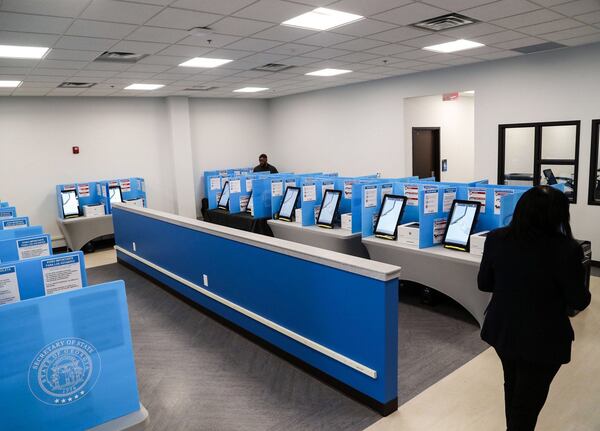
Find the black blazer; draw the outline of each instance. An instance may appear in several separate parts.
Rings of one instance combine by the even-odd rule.
[[[492,292],[492,299],[487,309],[481,335],[483,340],[489,343],[502,355],[512,358],[545,363],[566,363],[570,362],[571,344],[574,339],[574,334],[567,312],[568,306],[581,311],[589,305],[592,296],[585,286],[585,272],[582,262],[584,253],[578,243],[560,235],[527,241],[517,240],[510,235],[508,227],[489,232],[485,243],[484,252],[478,276],[479,291]]]

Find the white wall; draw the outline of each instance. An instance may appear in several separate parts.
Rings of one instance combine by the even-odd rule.
[[[263,100],[205,99],[190,99],[190,118],[194,175],[194,181],[197,197],[204,197],[203,171],[227,168],[254,166],[258,163],[258,156],[262,153],[268,153],[268,117],[267,102]],[[201,199],[197,199],[198,207],[201,203]],[[277,160],[272,158],[273,163],[276,164]]]
[[[412,173],[412,127],[440,127],[440,160],[446,159],[448,163],[448,170],[441,173],[441,181],[447,181],[464,182],[471,181],[474,176],[474,96],[461,96],[457,99],[443,102],[442,95],[436,95],[404,99],[404,141],[406,145],[406,172]]]
[[[387,176],[402,176],[407,174],[408,157],[405,144],[403,98],[466,90],[475,90],[475,117],[474,178],[489,178],[493,183],[497,179],[498,125],[507,123],[570,120],[582,120],[578,193],[578,204],[571,207],[576,236],[592,240],[596,260],[600,257],[600,207],[587,205],[588,176],[590,159],[591,119],[600,117],[600,79],[600,44],[586,46],[416,74],[274,99],[270,103],[272,159],[286,169],[305,170],[336,170],[349,175],[378,171]]]
[[[57,214],[55,188],[56,184],[138,176],[145,178],[149,205],[153,208],[169,211],[174,211],[172,199],[172,180],[168,142],[169,136],[165,101],[161,99],[103,98],[13,98],[0,98],[0,185],[0,198],[16,205],[20,214],[30,216],[31,224],[40,225],[55,238],[62,236],[56,223]],[[80,155],[72,155],[71,146],[80,146]]]

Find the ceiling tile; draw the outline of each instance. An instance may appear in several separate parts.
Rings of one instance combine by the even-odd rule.
[[[290,27],[282,26],[276,26],[260,32],[253,35],[254,37],[278,41],[283,42],[290,42],[297,41],[302,38],[305,38],[306,36],[315,34],[315,32],[308,30]]]
[[[567,18],[563,18],[558,20],[540,24],[520,28],[519,31],[525,33],[529,35],[541,35],[547,33],[559,31],[567,29],[581,26],[581,23],[575,20]]]
[[[310,11],[314,9],[314,7],[278,0],[259,0],[259,1],[235,13],[234,16],[244,18],[254,19],[263,21],[267,21],[279,24],[289,19]]]
[[[404,52],[393,56],[398,58],[414,60],[417,59],[422,59],[436,55],[433,52],[419,49],[417,50]]]
[[[82,78],[109,78],[116,75],[119,71],[107,71],[87,70],[81,70],[76,73],[73,77]]]
[[[59,35],[27,33],[21,32],[0,31],[0,39],[3,44],[23,45],[30,46],[42,46],[51,47],[60,37]]]
[[[409,40],[403,41],[403,44],[414,47],[419,48],[423,48],[427,46],[435,45],[452,41],[456,39],[445,36],[441,34],[429,34],[431,35],[424,36]]]
[[[196,0],[178,0],[171,4],[171,7],[196,10],[206,12],[225,15],[229,15],[256,1],[257,0],[204,0],[200,1]]]
[[[272,48],[276,46],[281,45],[281,42],[277,41],[268,40],[262,39],[248,38],[244,38],[227,46],[227,49],[231,49],[253,51],[258,52],[266,50]]]
[[[560,43],[569,46],[574,46],[595,43],[600,42],[600,34],[594,34],[596,35],[592,35],[574,38],[560,41]]]
[[[559,4],[567,3],[570,0],[532,0],[530,1],[544,7],[548,7],[555,6]]]
[[[246,57],[243,59],[245,63],[252,65],[255,67],[261,66],[270,63],[277,63],[288,57],[287,56],[274,54],[261,53]]]
[[[497,0],[423,0],[423,2],[438,7],[454,12],[458,12],[467,9],[479,6],[490,3]]]
[[[167,8],[154,17],[150,20],[146,22],[146,25],[153,26],[170,28],[188,30],[194,27],[204,27],[209,26],[223,17],[221,15],[211,14],[180,9]]]
[[[161,7],[157,6],[132,3],[110,0],[92,0],[90,6],[81,14],[80,18],[122,23],[142,24],[160,11]]]
[[[369,36],[372,39],[386,41],[392,43],[401,42],[405,40],[412,39],[417,37],[427,35],[432,33],[425,31],[409,27],[401,27],[398,28]]]
[[[387,43],[381,41],[377,41],[372,39],[358,38],[353,40],[342,43],[334,46],[334,48],[339,49],[345,49],[355,51],[362,51],[384,45]]]
[[[3,0],[0,4],[0,10],[5,11],[33,14],[66,17],[76,17],[86,8],[90,1],[88,0],[54,0],[50,1],[30,0]]]
[[[64,80],[63,78],[59,76],[39,75],[35,73],[35,70],[34,73],[29,74],[27,78],[29,80],[39,82],[58,83],[56,84],[63,82]],[[8,78],[2,77],[2,79],[6,79]]]
[[[30,96],[45,96],[51,90],[47,89],[29,89],[17,88],[12,92],[12,96],[21,96],[25,97]]]
[[[600,1],[596,0],[579,0],[559,5],[552,8],[553,10],[558,12],[564,15],[571,16],[583,14],[592,12],[600,10]]]
[[[69,77],[76,73],[78,71],[75,69],[65,69],[43,68],[39,68],[39,67],[35,69],[34,73],[36,74],[50,76],[64,77]]]
[[[381,46],[367,50],[369,53],[381,55],[385,56],[402,53],[403,52],[414,50],[415,47],[398,44],[387,44],[382,46]]]
[[[380,57],[378,56],[373,54],[358,52],[338,57],[335,58],[336,61],[351,62],[360,62],[374,59]]]
[[[473,37],[486,35],[502,31],[506,29],[493,24],[485,23],[476,23],[474,24],[468,25],[453,29],[441,32],[439,33],[444,35],[459,39],[461,38],[468,39]]]
[[[171,43],[175,43],[189,36],[188,31],[173,29],[167,29],[158,27],[142,26],[137,29],[126,37],[126,39],[131,40],[148,42]]]
[[[135,72],[125,71],[127,72],[122,72],[116,75],[117,78],[128,78],[138,80],[147,80],[155,75],[157,73],[151,72]]]
[[[97,61],[93,61],[88,64],[85,68],[87,70],[94,70],[117,71],[123,71],[131,67],[131,64],[125,63],[116,63]]]
[[[484,36],[476,37],[471,40],[482,43],[486,45],[495,45],[499,43],[508,41],[522,38],[526,36],[525,34],[518,32],[510,30],[505,31]]]
[[[210,26],[215,32],[232,35],[243,36],[248,36],[266,29],[273,26],[273,23],[261,22],[253,20],[231,17],[227,17]],[[255,36],[268,39],[282,40],[260,35]]]
[[[55,60],[43,59],[37,64],[37,68],[47,68],[70,69],[80,69],[84,67],[89,62],[83,61],[71,61]]]
[[[341,50],[332,48],[324,48],[308,53],[304,56],[313,57],[323,59],[327,59],[351,53],[351,52],[345,50]]]
[[[176,44],[167,47],[160,52],[160,55],[163,56],[167,55],[170,56],[177,56],[190,58],[195,57],[201,57],[213,50],[211,48],[197,47],[185,45]]]
[[[545,40],[533,37],[528,37],[520,39],[499,43],[495,43],[494,46],[501,49],[510,50],[527,46],[535,45],[540,44],[546,42]]]
[[[163,72],[173,67],[172,66],[164,65],[141,64],[137,63],[130,67],[127,71],[132,72],[152,72],[156,73]]]
[[[447,10],[438,8],[420,3],[412,3],[374,16],[373,18],[399,25],[408,25],[427,19],[447,14]]]
[[[64,36],[53,46],[56,48],[81,50],[96,51],[106,51],[117,42],[117,40],[72,36]]]
[[[154,54],[162,50],[169,45],[165,44],[150,42],[124,41],[122,41],[111,47],[111,51],[128,52],[139,54]]]
[[[575,16],[574,19],[576,19],[584,23],[589,24],[599,24],[600,22],[600,11],[591,13],[588,14]]]
[[[338,33],[327,32],[319,32],[310,36],[298,40],[299,43],[306,44],[314,45],[323,47],[327,47],[335,44],[344,42],[353,39],[352,36],[337,34]]]
[[[76,20],[69,28],[66,33],[69,35],[108,38],[123,38],[136,29],[136,25],[103,22],[86,20]]]
[[[481,58],[485,60],[493,60],[506,58],[518,56],[523,54],[513,51],[500,51],[500,52],[478,55],[478,58]]]
[[[538,24],[562,18],[561,15],[548,9],[540,9],[535,11],[517,15],[493,21],[493,23],[506,28],[515,29],[521,27]]]
[[[183,45],[198,46],[213,48],[220,48],[225,46],[231,43],[241,39],[239,36],[233,36],[213,33],[208,37],[204,37],[190,36],[178,42],[178,43]]]
[[[366,36],[392,29],[397,27],[396,25],[370,19],[364,19],[347,25],[336,28],[331,31],[347,35],[360,36]]]
[[[4,31],[31,32],[37,33],[58,34],[64,33],[72,22],[72,19],[68,18],[51,17],[13,13],[4,12],[0,12],[0,28]]]
[[[308,52],[314,51],[318,49],[316,46],[311,45],[307,45],[292,43],[288,43],[273,48],[266,51],[268,53],[286,55],[294,56],[298,56]]]
[[[568,29],[556,32],[545,34],[542,37],[545,39],[552,41],[561,41],[567,39],[592,35],[596,35],[600,34],[600,29],[590,26],[583,26],[576,28]]]
[[[31,68],[36,66],[40,61],[36,59],[22,59],[4,58],[0,58],[0,67],[12,67]]]
[[[65,60],[84,61],[88,62],[93,60],[97,57],[103,52],[99,51],[92,51],[72,50],[56,49],[52,49],[44,59],[57,60]]]
[[[327,6],[328,8],[358,14],[364,16],[371,16],[412,2],[412,0],[367,0],[369,1],[361,0],[342,0]]]
[[[522,0],[501,0],[496,2],[465,10],[463,13],[467,16],[484,21],[490,21],[510,16],[528,12],[539,8],[539,6],[528,1]]]
[[[205,57],[212,58],[217,58],[237,60],[246,57],[250,55],[251,53],[247,51],[234,50],[225,48],[221,49],[216,49],[205,55]]]
[[[285,63],[290,65],[299,66],[309,65],[318,61],[316,58],[297,56],[298,57],[293,57],[285,59]]]

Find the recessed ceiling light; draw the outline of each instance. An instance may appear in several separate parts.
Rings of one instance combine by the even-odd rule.
[[[0,45],[0,57],[5,58],[33,59],[41,59],[48,52],[50,48],[44,47],[17,46],[7,45]]]
[[[123,89],[128,90],[155,90],[164,87],[164,85],[160,84],[146,84],[136,83],[128,86]]]
[[[422,48],[425,50],[437,52],[442,53],[449,53],[481,47],[486,45],[481,43],[470,41],[463,39],[454,41],[430,46]]]
[[[214,68],[233,61],[233,60],[226,59],[204,58],[200,57],[196,57],[182,63],[178,66],[187,67],[212,68]]]
[[[22,81],[1,80],[0,80],[0,88],[13,88],[18,87],[21,85]]]
[[[322,76],[327,77],[339,75],[348,73],[352,72],[351,70],[335,69],[329,68],[325,68],[327,69],[318,70],[313,72],[307,73],[306,74],[306,75],[313,76]]]
[[[320,7],[291,19],[284,22],[281,24],[283,25],[321,31],[330,29],[351,23],[362,19],[365,17],[358,15]]]
[[[269,90],[269,88],[259,87],[246,87],[235,90],[234,91],[234,92],[249,93],[259,92]]]

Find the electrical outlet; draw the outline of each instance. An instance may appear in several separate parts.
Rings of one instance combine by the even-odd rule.
[[[208,287],[208,276],[205,274],[203,274],[203,283],[205,287]]]
[[[136,244],[134,241],[132,244],[132,248],[134,252],[137,251],[136,248]]]

